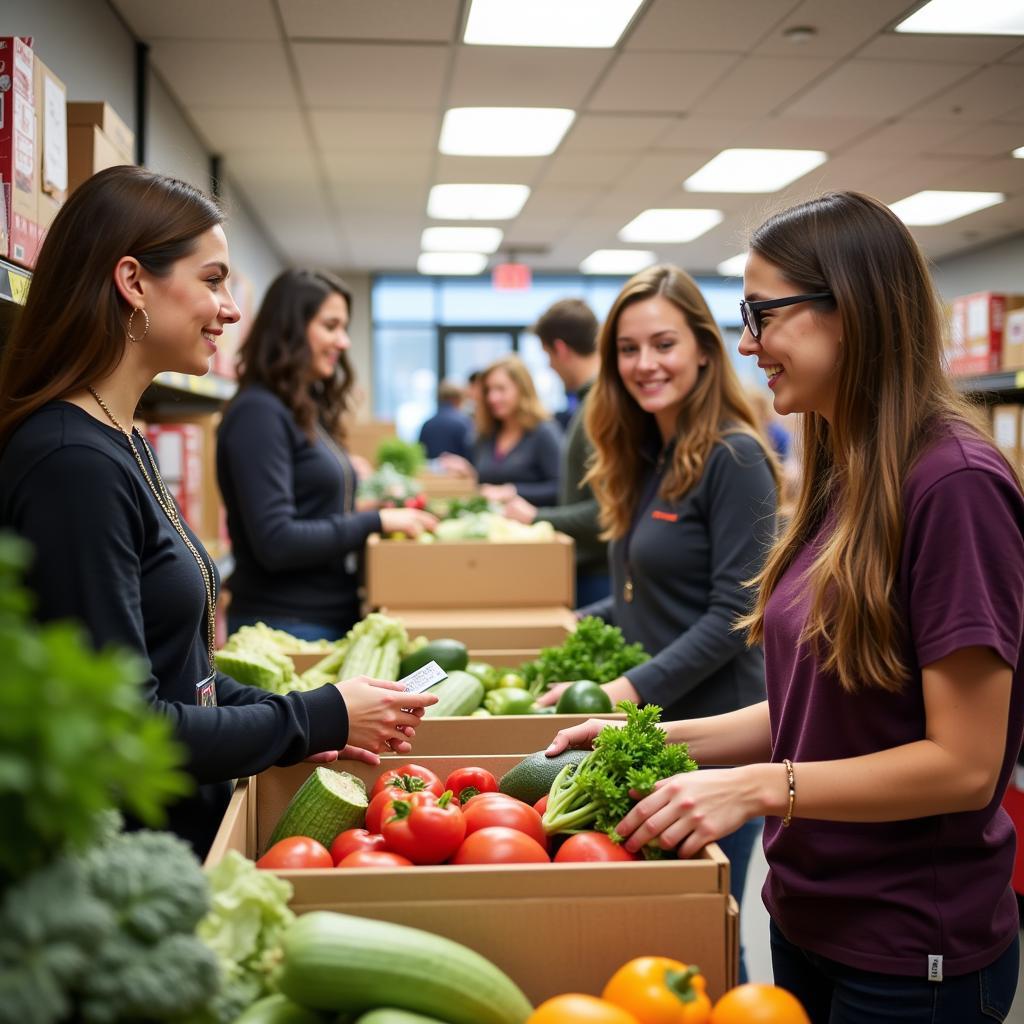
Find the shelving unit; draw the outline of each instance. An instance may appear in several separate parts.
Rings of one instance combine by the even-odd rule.
[[[31,272],[4,259],[0,258],[0,300],[14,301],[20,304],[24,303],[31,277]]]
[[[991,395],[991,401],[1010,402],[1024,402],[1024,370],[1012,370],[972,377],[956,378],[955,383],[958,390],[962,393],[975,395],[987,399]]]

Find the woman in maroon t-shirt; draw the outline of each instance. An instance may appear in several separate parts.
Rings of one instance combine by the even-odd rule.
[[[943,319],[924,259],[906,227],[885,205],[859,194],[831,193],[770,218],[753,236],[745,274],[741,350],[766,371],[778,413],[804,413],[802,489],[795,512],[757,579],[758,599],[746,625],[750,641],[764,643],[768,701],[727,715],[667,724],[669,739],[686,742],[698,762],[743,766],[672,777],[636,805],[618,828],[630,850],[655,840],[687,857],[756,815],[768,815],[764,843],[770,870],[763,895],[771,916],[775,981],[797,993],[815,1024],[960,1023],[1005,1019],[1016,989],[1019,946],[1016,902],[1009,884],[1014,853],[1014,828],[1000,805],[1024,731],[1024,498],[1018,478],[946,376],[942,355]],[[561,732],[549,752],[589,743],[602,722]]]

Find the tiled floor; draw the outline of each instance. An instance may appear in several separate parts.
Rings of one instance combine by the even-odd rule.
[[[772,974],[767,915],[760,896],[767,868],[759,842],[754,849],[748,874],[741,916],[741,930],[745,946],[747,967],[751,981],[771,983]],[[1022,970],[1016,1001],[1004,1024],[1024,1024],[1024,970]]]

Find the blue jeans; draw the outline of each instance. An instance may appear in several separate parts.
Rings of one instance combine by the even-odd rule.
[[[1005,1019],[1013,1002],[1018,980],[1019,937],[988,967],[971,973],[947,978],[941,982],[932,982],[923,977],[891,975],[856,969],[804,950],[789,942],[772,920],[770,927],[774,979],[776,984],[790,991],[800,1000],[813,1024],[988,1024]]]
[[[576,597],[575,608],[582,608],[603,600],[611,594],[611,576],[607,573],[578,573],[576,577]]]
[[[763,824],[763,818],[756,818],[747,822],[736,831],[716,841],[730,861],[730,893],[741,907],[752,849],[760,836]],[[748,979],[745,963],[744,951],[741,933],[739,955],[739,983],[745,983]]]
[[[252,616],[238,615],[228,611],[228,630],[231,635],[243,626],[250,626],[262,621],[269,627],[287,632],[298,639],[313,641],[323,639],[334,641],[342,638],[348,630],[335,625],[306,621],[302,619],[285,616]]]

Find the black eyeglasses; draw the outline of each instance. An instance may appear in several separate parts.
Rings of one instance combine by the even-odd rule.
[[[833,294],[827,290],[823,292],[804,294],[775,299],[755,301],[741,300],[740,305],[741,318],[746,328],[755,339],[760,339],[762,327],[760,313],[765,310],[793,305],[802,302],[829,299],[833,298]]]

